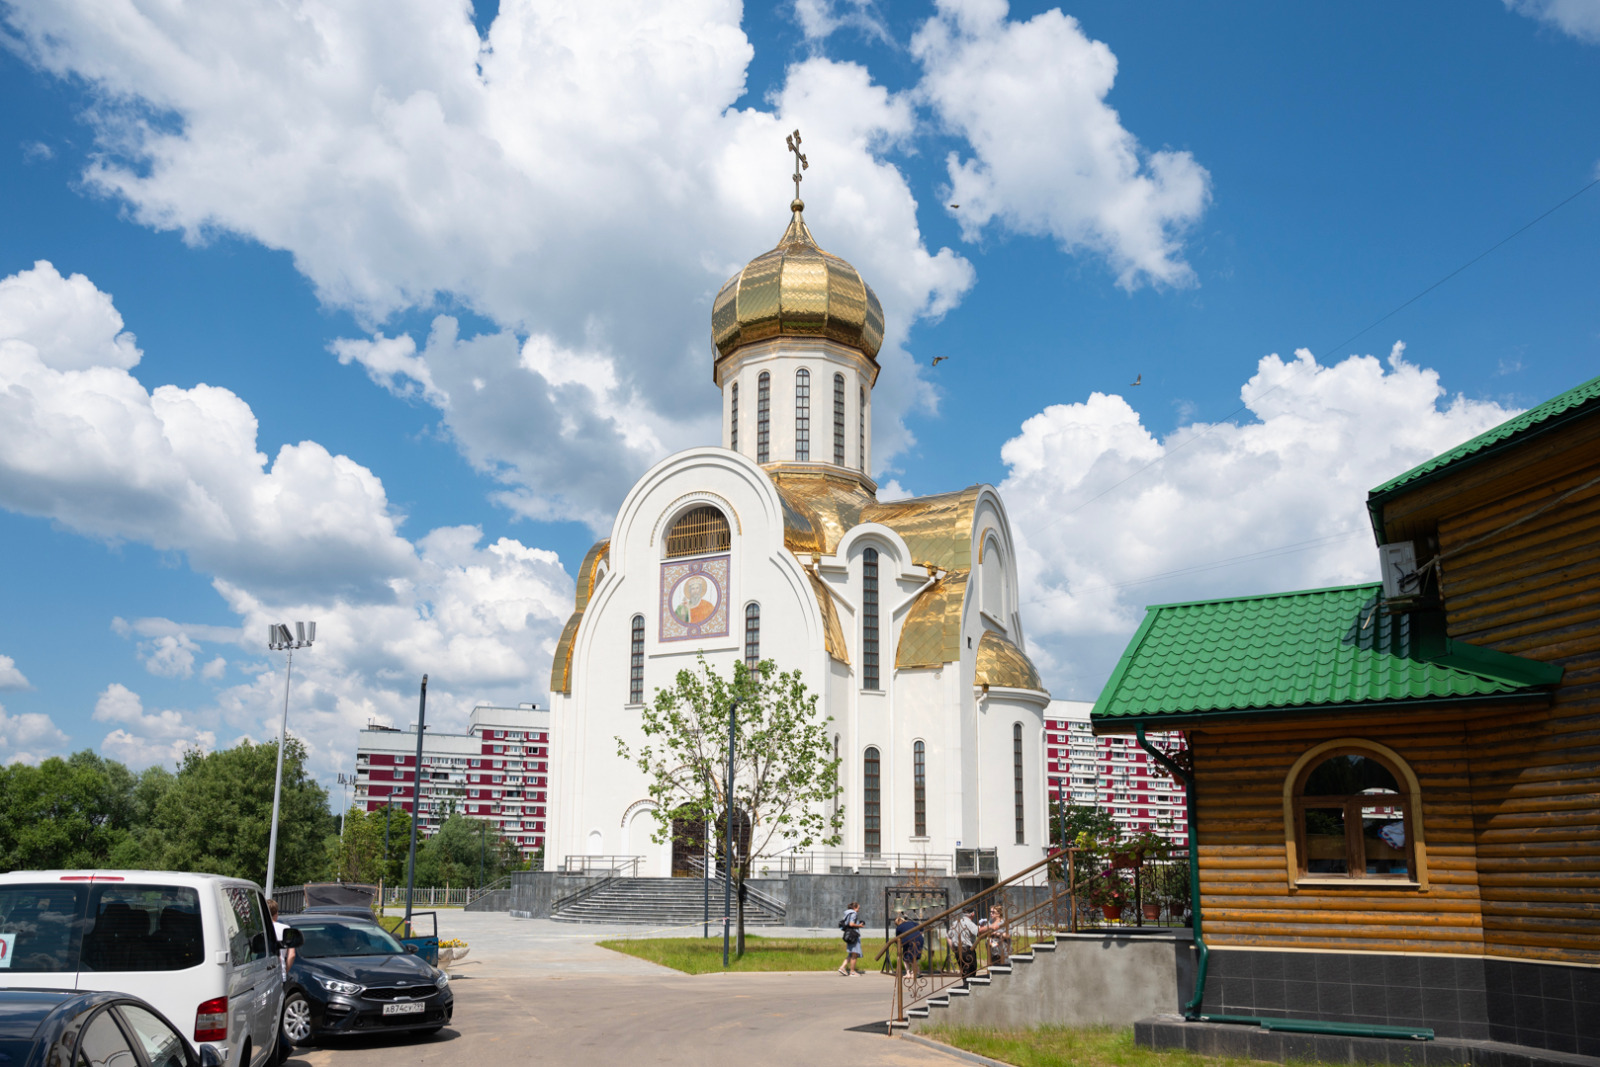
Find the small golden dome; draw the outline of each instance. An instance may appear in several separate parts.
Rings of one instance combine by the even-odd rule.
[[[792,218],[776,248],[756,258],[724,284],[713,303],[712,334],[720,362],[741,346],[776,336],[819,337],[859,349],[873,364],[883,341],[884,321],[880,301],[851,264],[817,246],[803,219],[803,200],[791,202]]]

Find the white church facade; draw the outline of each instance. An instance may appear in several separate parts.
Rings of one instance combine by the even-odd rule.
[[[722,444],[679,452],[653,467],[628,493],[608,538],[594,545],[581,564],[574,610],[557,645],[550,679],[553,751],[546,869],[579,855],[642,856],[640,874],[662,876],[673,869],[673,846],[650,841],[657,830],[644,776],[616,752],[618,736],[637,748],[642,707],[700,655],[726,676],[736,661],[774,660],[779,670],[802,670],[841,758],[842,853],[927,855],[931,867],[946,867],[955,848],[996,848],[1002,876],[1036,861],[1048,843],[1043,712],[1050,699],[1024,649],[1012,535],[1003,503],[992,486],[880,503],[870,476],[872,395],[884,325],[878,299],[851,265],[816,246],[798,200],[779,246],[754,260],[721,289],[713,309],[714,379],[723,396]]]

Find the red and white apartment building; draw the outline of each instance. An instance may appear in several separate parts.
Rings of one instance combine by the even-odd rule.
[[[472,711],[466,734],[426,731],[422,753],[419,830],[423,836],[434,834],[452,812],[485,820],[526,855],[543,846],[548,799],[550,751],[550,712],[531,703],[512,708],[481,705]],[[374,725],[360,731],[356,763],[355,803],[371,813],[391,804],[410,813],[416,772],[416,725],[408,730]]]
[[[1176,844],[1187,845],[1184,789],[1130,737],[1115,736],[1095,737],[1090,722],[1091,702],[1052,701],[1045,711],[1047,781],[1051,806],[1061,796],[1067,804],[1099,807],[1110,812],[1125,834],[1148,830],[1163,834]],[[1183,747],[1178,733],[1152,733],[1147,736],[1155,746],[1169,752]]]

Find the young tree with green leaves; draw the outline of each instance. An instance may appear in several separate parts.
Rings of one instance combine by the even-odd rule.
[[[646,774],[659,828],[655,841],[670,841],[674,819],[715,823],[717,833],[725,836],[729,806],[748,824],[749,845],[736,853],[732,871],[737,899],[738,955],[745,951],[744,905],[745,882],[752,858],[779,841],[792,848],[838,845],[844,812],[830,802],[837,800],[839,759],[833,756],[827,734],[828,717],[819,714],[817,695],[809,692],[798,671],[779,673],[773,661],[765,659],[753,669],[735,661],[730,679],[720,674],[701,655],[695,669],[680,670],[671,688],[659,689],[640,719],[645,741],[635,749],[618,736],[618,753]],[[732,797],[727,796],[729,713],[735,703]],[[741,844],[744,828],[736,826],[736,843]]]

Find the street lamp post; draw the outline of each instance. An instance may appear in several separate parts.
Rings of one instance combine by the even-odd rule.
[[[410,936],[415,880],[415,864],[418,828],[420,817],[420,794],[425,724],[426,693],[428,677],[425,673],[422,678],[419,700],[419,716],[417,731],[416,761],[413,774],[413,801],[411,818],[406,900],[403,930],[405,936]]]
[[[735,852],[733,837],[734,831],[734,803],[733,792],[734,774],[736,711],[740,701],[736,699],[729,706],[729,733],[728,758],[725,797],[728,807],[727,830],[727,863],[725,875],[724,929],[723,964],[726,969],[729,962],[729,928],[731,904],[731,885]]]
[[[266,880],[266,896],[271,900],[275,885],[275,865],[279,826],[281,792],[290,690],[292,679],[292,654],[295,649],[312,647],[315,637],[317,624],[296,621],[293,635],[286,624],[269,624],[269,649],[286,651],[286,681],[284,707],[278,744],[275,784],[269,838],[269,850]]]

